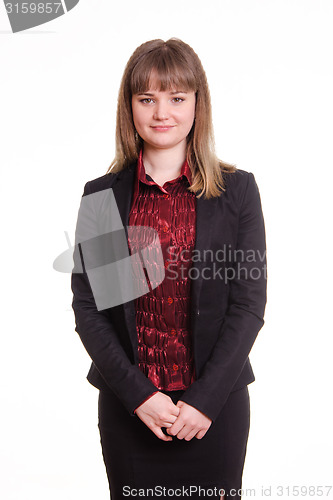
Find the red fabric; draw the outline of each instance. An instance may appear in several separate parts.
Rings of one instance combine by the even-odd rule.
[[[186,389],[194,380],[194,368],[190,327],[190,281],[188,271],[192,264],[191,258],[195,243],[196,201],[195,194],[186,190],[191,182],[191,172],[186,160],[183,165],[179,177],[167,182],[161,187],[145,172],[141,151],[138,159],[132,204],[129,219],[129,226],[147,226],[156,230],[159,236],[165,268],[165,279],[153,290],[149,285],[149,292],[135,299],[138,345],[139,367],[158,389],[170,391]],[[141,251],[143,235],[140,230],[140,242],[135,232],[128,239],[132,255]],[[145,268],[145,279],[137,273],[137,278],[143,285],[150,284]],[[153,249],[149,255],[148,262],[157,265]]]

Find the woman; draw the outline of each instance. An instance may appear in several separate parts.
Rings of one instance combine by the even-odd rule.
[[[138,47],[127,63],[119,91],[116,134],[116,156],[106,175],[86,183],[78,218],[72,285],[76,330],[93,361],[87,378],[99,391],[99,429],[112,500],[130,496],[212,498],[240,498],[250,416],[248,385],[254,378],[248,355],[262,325],[266,301],[266,275],[265,232],[259,192],[253,174],[222,162],[215,155],[209,90],[201,62],[191,47],[178,39],[167,40],[152,40]],[[131,258],[132,296],[123,290],[129,274],[121,265],[124,255],[120,250],[121,226],[125,227],[127,251]],[[109,261],[92,265],[89,259],[98,255],[106,256]],[[104,277],[111,268],[116,270],[111,279]],[[95,247],[84,243],[95,239]]]

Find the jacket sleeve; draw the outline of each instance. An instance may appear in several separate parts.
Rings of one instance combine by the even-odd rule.
[[[134,411],[146,398],[156,392],[156,387],[141,371],[138,366],[132,364],[120,342],[107,310],[98,310],[84,265],[80,242],[84,241],[84,235],[96,233],[98,223],[93,208],[89,209],[90,203],[83,208],[82,199],[78,217],[75,235],[75,245],[73,255],[74,265],[71,277],[71,287],[73,294],[72,307],[74,312],[76,325],[75,330],[79,335],[85,348],[104,380],[110,388],[122,402],[131,415],[135,416]],[[89,182],[85,184],[83,196],[90,194]]]
[[[180,399],[202,412],[214,421],[223,407],[244,366],[258,333],[264,323],[264,314],[266,302],[266,285],[267,279],[265,230],[259,191],[253,174],[249,172],[245,193],[240,201],[238,233],[235,256],[231,268],[227,271],[230,278],[229,300],[227,310],[218,338],[211,355],[198,379],[193,382]]]
[[[154,393],[150,395],[146,398],[145,398],[144,402],[143,400],[139,406],[138,404],[138,407],[133,410],[134,415],[135,414],[137,409],[144,403],[149,399],[155,394],[159,392],[160,391],[155,391]]]

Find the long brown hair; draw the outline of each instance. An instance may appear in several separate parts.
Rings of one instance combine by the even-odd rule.
[[[165,42],[160,39],[152,40],[144,43],[135,50],[126,65],[119,90],[116,125],[116,155],[106,173],[116,173],[137,161],[143,142],[135,130],[132,113],[132,95],[145,92],[149,87],[150,74],[153,70],[157,72],[161,91],[182,87],[186,91],[195,91],[196,97],[195,119],[191,130],[187,137],[186,158],[192,173],[192,184],[188,189],[195,193],[201,192],[197,197],[204,195],[206,199],[219,196],[221,191],[225,191],[225,185],[223,173],[231,173],[237,170],[235,166],[219,160],[216,155],[213,128],[210,93],[205,72],[199,58],[192,48],[181,40],[176,38],[172,38]]]

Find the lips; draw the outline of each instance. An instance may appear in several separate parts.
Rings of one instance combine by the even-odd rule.
[[[159,125],[161,126],[152,126],[152,128],[156,131],[167,131],[174,127],[172,126],[165,126]]]

